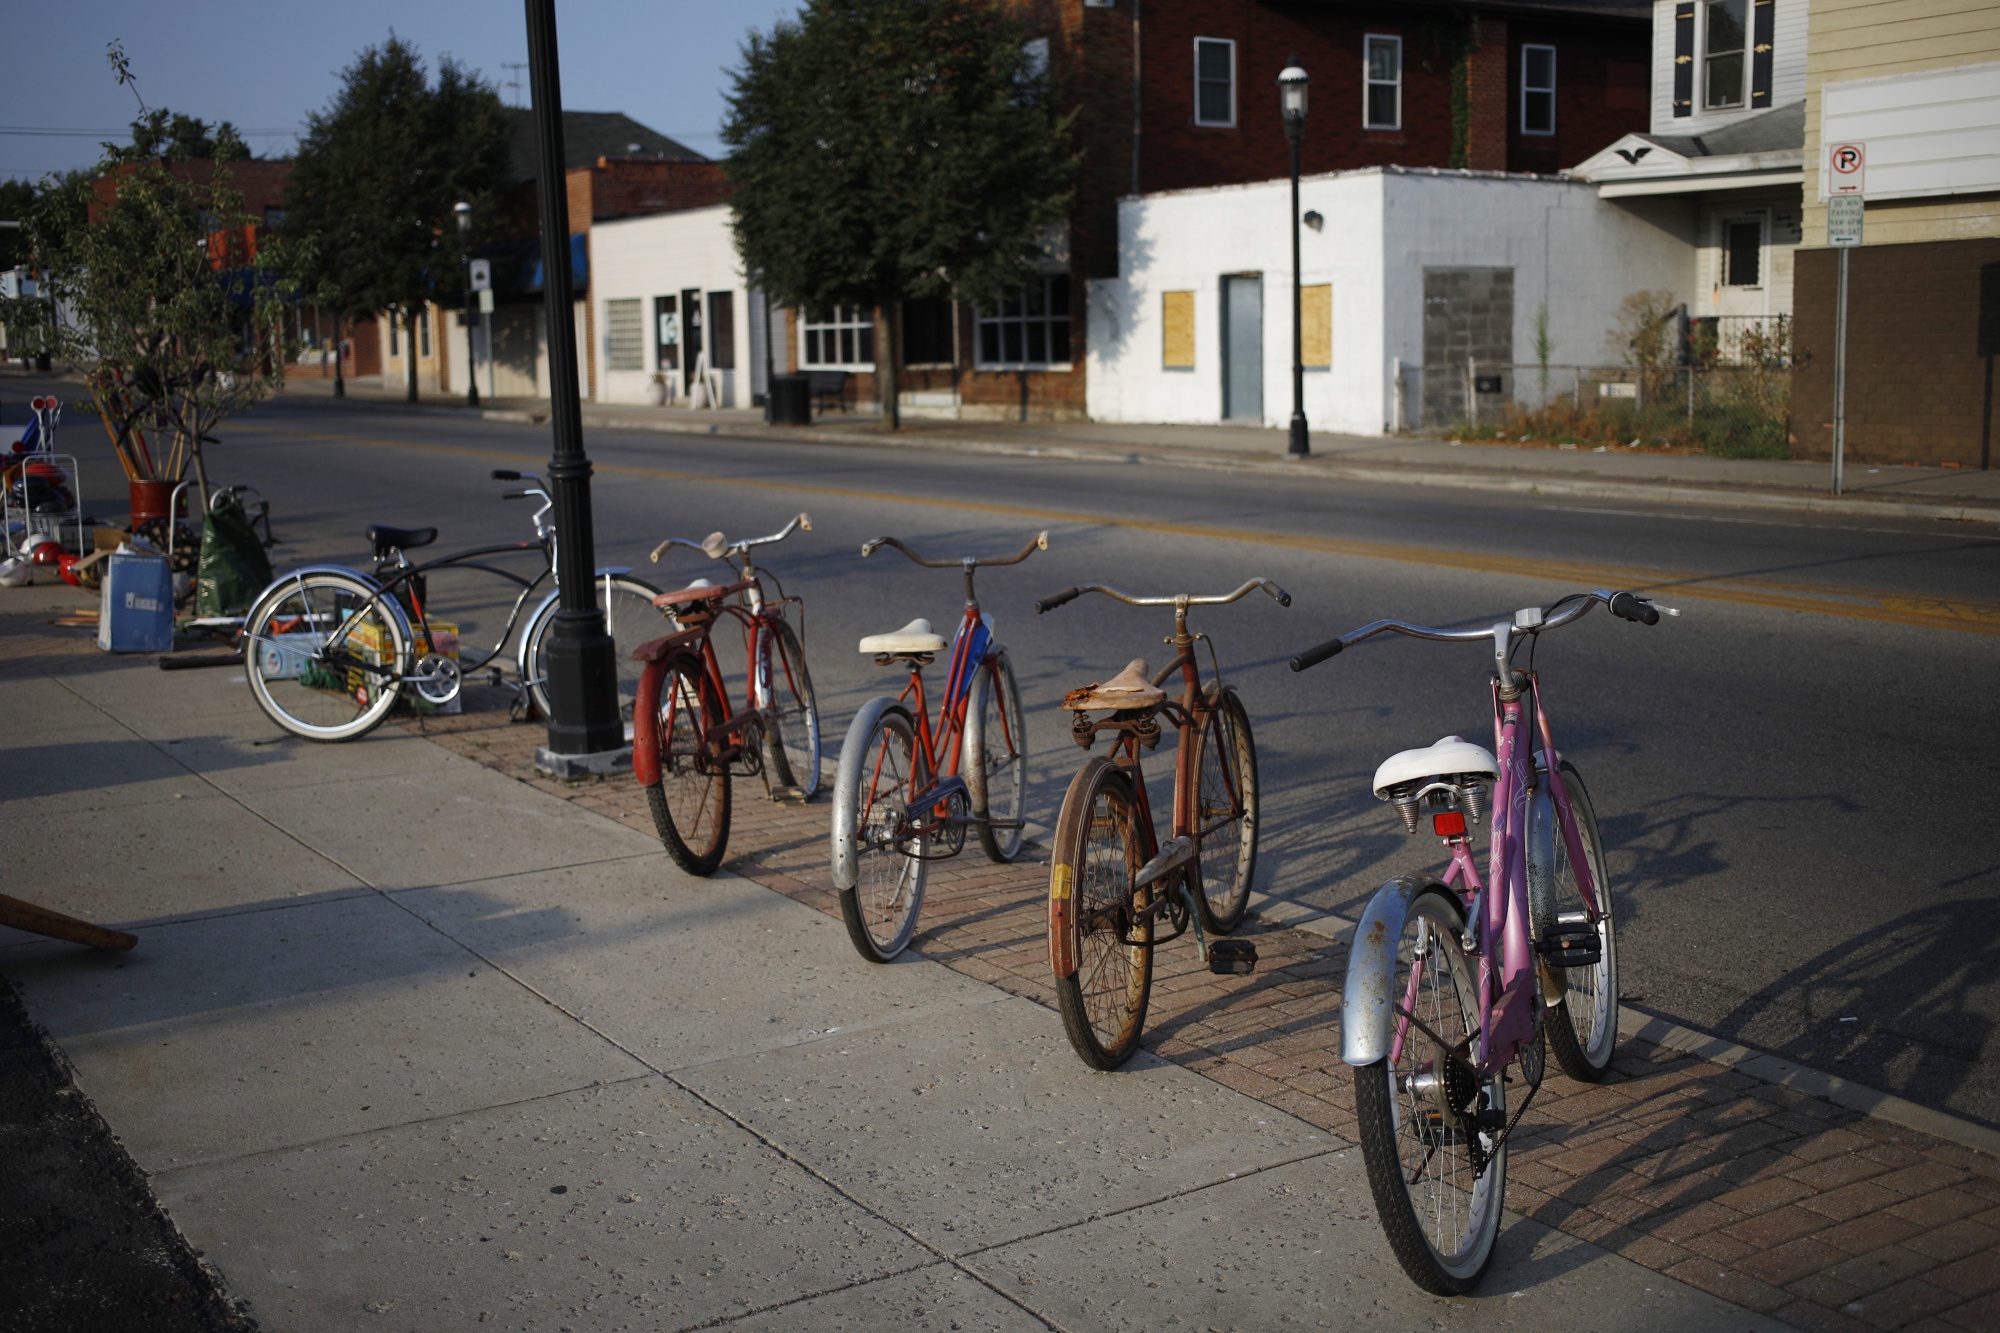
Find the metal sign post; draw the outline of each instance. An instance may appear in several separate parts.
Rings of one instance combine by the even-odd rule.
[[[1845,402],[1850,250],[1862,245],[1865,207],[1865,143],[1836,143],[1827,145],[1825,168],[1821,176],[1827,193],[1828,245],[1839,250],[1836,307],[1831,491],[1836,495],[1842,494],[1845,441]]]

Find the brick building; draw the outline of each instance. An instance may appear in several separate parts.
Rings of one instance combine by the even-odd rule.
[[[1274,79],[1285,64],[1298,62],[1313,78],[1301,167],[1306,174],[1388,166],[1550,174],[1647,125],[1651,0],[1403,0],[1360,4],[1339,0],[1014,0],[1047,58],[1052,84],[1075,108],[1081,171],[1065,249],[1053,254],[1041,279],[1002,308],[987,312],[941,302],[912,302],[904,311],[905,412],[971,418],[1084,416],[1085,284],[1120,275],[1118,200],[1142,193],[1235,185],[1284,177],[1290,168]],[[849,310],[788,319],[790,369],[848,369],[872,397],[874,321],[870,312]]]

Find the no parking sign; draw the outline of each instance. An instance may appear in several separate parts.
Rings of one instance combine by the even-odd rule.
[[[1824,194],[1828,197],[1865,194],[1865,144],[1857,142],[1829,143],[1826,152],[1826,165],[1822,177]]]

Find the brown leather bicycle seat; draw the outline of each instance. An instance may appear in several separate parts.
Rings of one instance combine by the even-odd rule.
[[[1120,673],[1108,681],[1092,684],[1070,692],[1064,696],[1063,707],[1072,711],[1152,709],[1159,706],[1166,698],[1165,690],[1151,683],[1149,666],[1144,659],[1133,659]]]
[[[658,595],[652,600],[655,606],[662,609],[668,609],[676,605],[690,604],[717,599],[728,591],[728,587],[711,585],[707,579],[700,579],[683,589]]]

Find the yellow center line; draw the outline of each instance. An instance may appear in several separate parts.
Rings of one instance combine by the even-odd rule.
[[[1746,576],[1704,575],[1633,566],[1618,566],[1283,533],[1042,507],[913,495],[792,480],[726,476],[659,467],[593,461],[595,472],[951,510],[1035,521],[1103,526],[1165,535],[1268,546],[1429,567],[1654,593],[1895,624],[2000,635],[2000,602],[1917,597],[1856,588]],[[491,447],[384,439],[261,426],[263,433],[535,466],[541,458]]]

